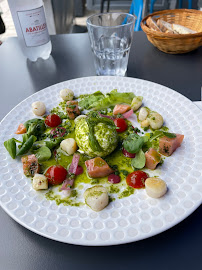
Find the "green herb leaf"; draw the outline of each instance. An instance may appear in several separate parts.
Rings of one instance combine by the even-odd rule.
[[[126,170],[120,170],[120,171],[124,176],[128,176],[129,172]]]
[[[131,166],[135,169],[141,169],[145,166],[146,160],[144,152],[142,150],[142,149],[137,153],[136,154],[135,158],[133,158],[131,162]]]
[[[164,132],[162,131],[156,130],[158,131],[154,131],[153,135],[150,137],[150,141],[152,141],[160,137],[164,136]]]
[[[145,142],[146,142],[147,138],[146,136],[141,137],[135,133],[132,134],[131,134],[124,140],[123,145],[123,146],[127,152],[128,151],[130,153],[135,153],[139,152],[139,151],[142,147]]]
[[[16,143],[14,138],[12,138],[4,142],[4,145],[7,150],[12,158],[15,159],[16,155]]]
[[[163,132],[164,135],[169,138],[175,138],[176,136],[176,134],[167,132]]]
[[[45,141],[45,145],[51,150],[59,145],[60,143],[63,139],[62,137],[58,137],[60,138],[56,138],[49,141]]]
[[[99,151],[99,152],[103,151],[103,150],[99,144],[94,134],[94,125],[96,125],[92,123],[94,122],[92,122],[87,118],[86,120],[88,125],[89,131],[89,139],[90,147],[91,147],[93,151]]]
[[[20,156],[25,154],[31,149],[33,144],[37,139],[34,135],[32,135],[27,139],[29,140],[25,141],[17,154],[17,156]]]
[[[51,158],[51,154],[52,156],[50,149],[48,147],[44,146],[43,146],[40,148],[36,151],[35,150],[35,154],[39,162],[45,161]]]
[[[34,119],[29,120],[24,123],[25,128],[26,126],[27,132],[26,134],[29,136],[33,135],[37,137],[39,137],[44,132],[46,128],[45,125],[44,120],[38,118],[34,118]]]

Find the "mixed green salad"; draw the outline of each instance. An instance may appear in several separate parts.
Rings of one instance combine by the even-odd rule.
[[[167,190],[166,182],[157,177],[158,171],[166,156],[170,156],[182,143],[184,136],[180,134],[170,133],[167,127],[165,127],[163,117],[158,113],[147,107],[143,106],[143,97],[137,96],[132,92],[119,92],[115,89],[105,95],[100,91],[90,94],[75,96],[72,90],[63,88],[60,92],[61,102],[47,114],[45,104],[39,100],[32,104],[32,110],[36,117],[18,125],[16,136],[4,142],[5,147],[13,159],[21,158],[24,174],[31,179],[33,188],[38,192],[44,192],[47,199],[54,200],[59,204],[74,206],[88,205],[93,211],[100,211],[112,201],[132,195],[137,189],[145,188],[147,195],[156,198],[163,196]]]

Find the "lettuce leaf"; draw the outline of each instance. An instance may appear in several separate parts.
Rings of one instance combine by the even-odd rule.
[[[122,103],[131,104],[132,101],[135,96],[136,95],[132,92],[127,92],[123,93],[117,92],[117,89],[115,89],[110,92],[111,93],[106,94],[104,98],[92,104],[91,104],[90,108],[94,109],[95,110],[99,110],[107,108],[110,106],[113,106],[117,104]]]
[[[103,93],[99,91],[96,92],[92,94],[82,95],[78,97],[82,100],[79,101],[79,106],[83,109],[88,109],[86,110],[90,109],[91,105],[95,103],[96,102],[97,102],[105,97]]]
[[[135,96],[136,95],[132,92],[127,92],[123,93],[117,92],[117,89],[115,89],[105,95],[104,95],[99,91],[96,92],[92,94],[84,96],[80,96],[81,100],[79,102],[79,106],[84,109],[102,110],[111,106],[115,106],[117,104],[122,103],[131,104],[132,101]]]

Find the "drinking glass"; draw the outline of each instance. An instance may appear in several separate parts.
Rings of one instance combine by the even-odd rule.
[[[104,13],[90,16],[87,20],[87,25],[90,41],[91,46],[94,58],[94,62],[97,76],[98,75],[121,76],[125,75],[127,68],[130,49],[133,36],[136,17],[130,14],[126,13]]]

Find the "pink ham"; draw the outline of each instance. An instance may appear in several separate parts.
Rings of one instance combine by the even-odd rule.
[[[72,189],[74,183],[74,179],[68,179],[64,180],[62,185],[61,190],[68,190]]]
[[[74,154],[73,157],[72,162],[68,171],[68,172],[72,174],[76,174],[76,172],[77,170],[80,157],[80,155],[78,154]]]
[[[146,152],[145,151],[146,165],[145,163],[146,168],[153,170],[155,169],[157,165],[161,160],[161,156],[155,149],[151,148]]]
[[[118,104],[114,107],[113,112],[113,114],[116,115],[120,113],[121,114],[122,114],[130,110],[132,108],[128,105],[122,104]]]
[[[74,154],[73,157],[70,167],[68,171],[67,179],[65,180],[64,180],[62,185],[61,190],[68,190],[72,189],[74,182],[79,167],[78,162],[79,164],[80,155],[78,154]]]
[[[97,113],[102,117],[108,118],[112,120],[114,119],[114,117],[102,114],[99,112]]]
[[[127,119],[128,118],[133,114],[133,109],[132,109],[128,111],[123,114],[123,117]]]
[[[165,136],[159,139],[159,152],[164,155],[166,156],[170,156],[181,144],[184,138],[184,135],[178,134],[174,134],[177,136],[174,138],[169,138]]]
[[[87,168],[88,175],[92,178],[98,178],[107,176],[112,173],[114,172],[109,166],[102,158],[98,157],[96,157],[96,158],[85,161],[85,164]]]

